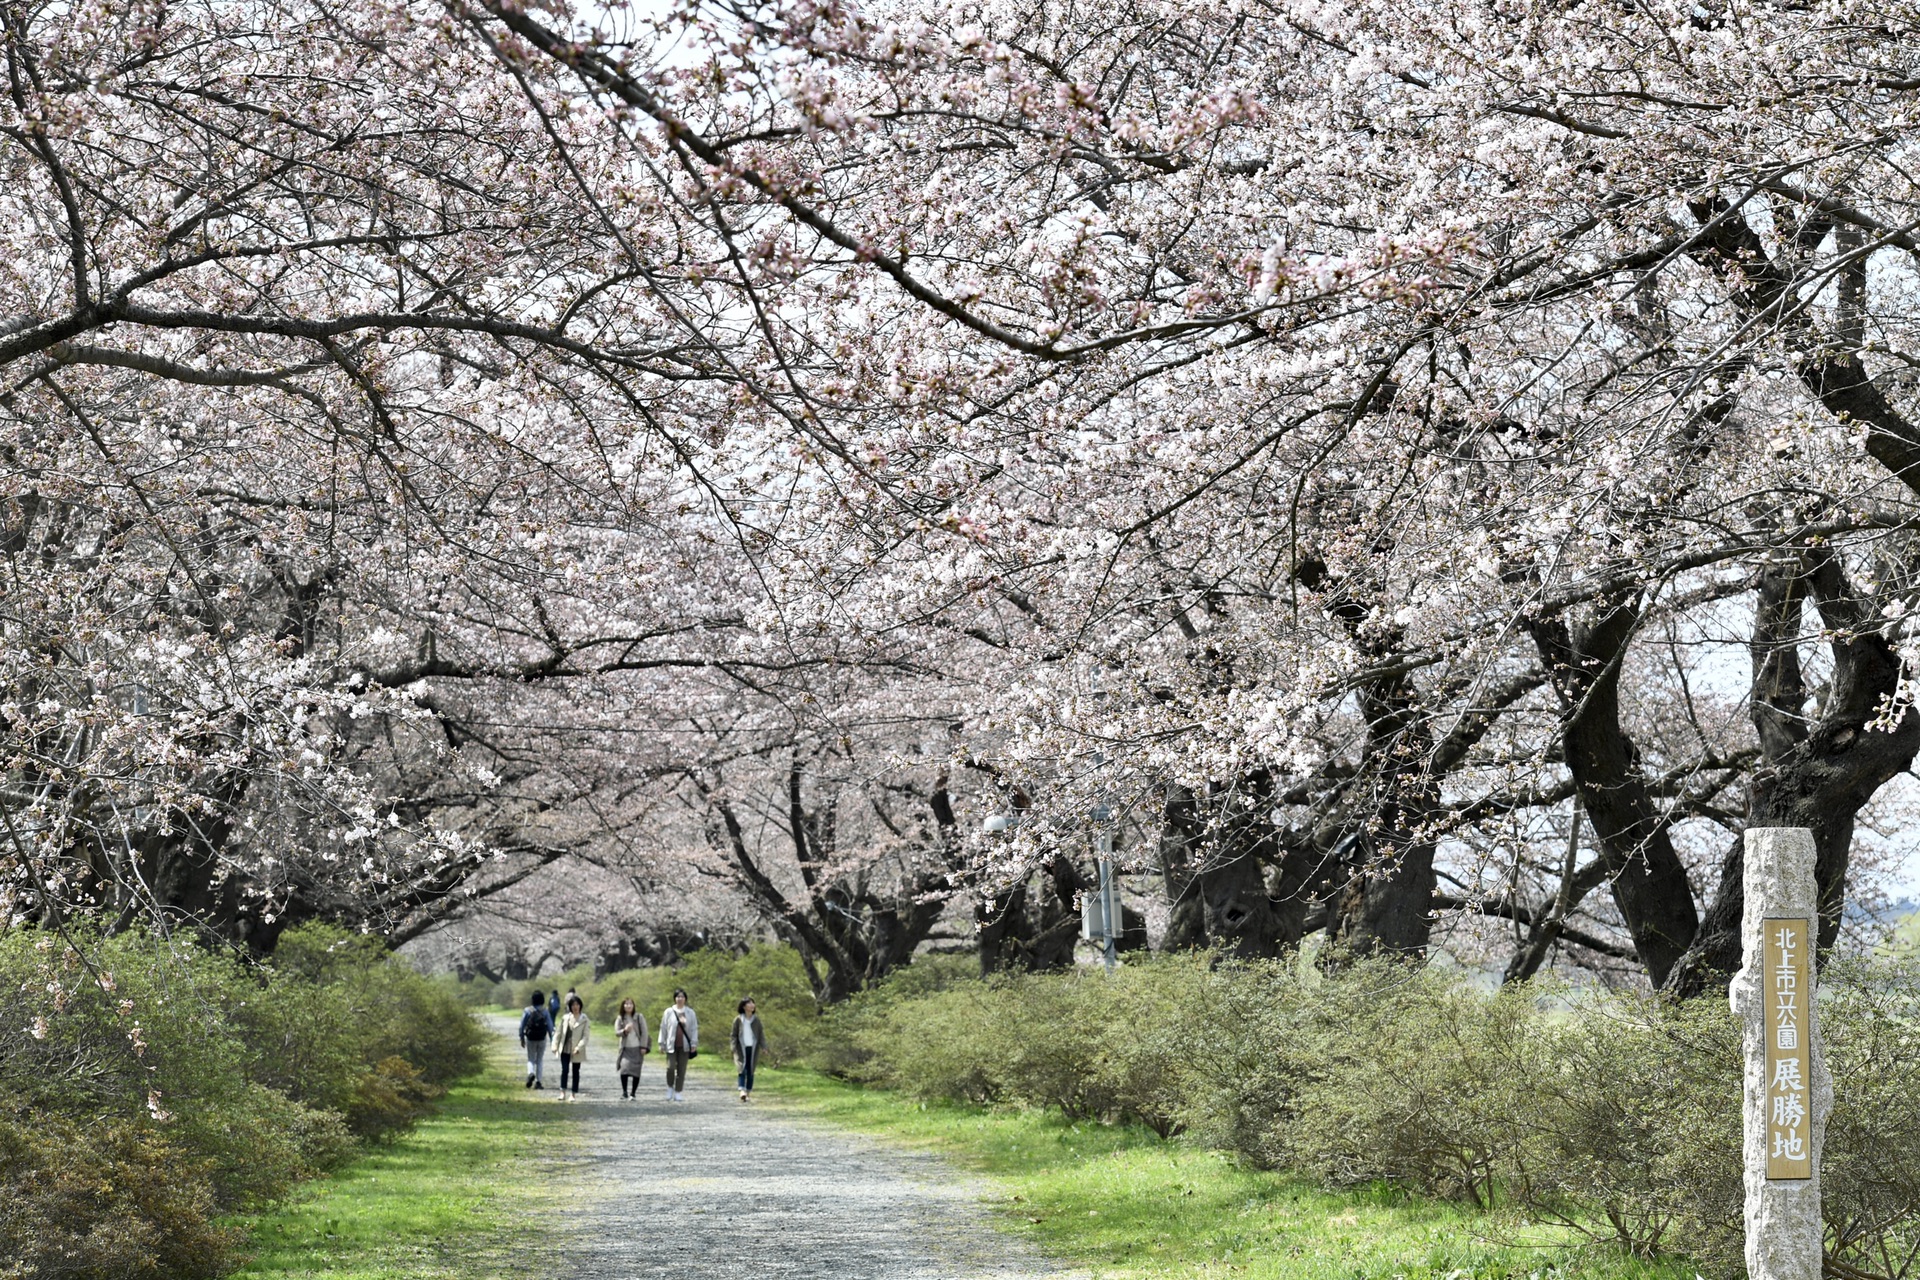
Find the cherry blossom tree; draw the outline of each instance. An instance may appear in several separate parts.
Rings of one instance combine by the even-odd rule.
[[[867,931],[947,891],[993,905],[1043,863],[1071,882],[1108,814],[1127,860],[1162,873],[1179,938],[1269,955],[1323,929],[1337,951],[1419,953],[1474,921],[1504,929],[1507,973],[1525,977],[1558,953],[1691,993],[1732,967],[1741,829],[1757,821],[1815,828],[1829,946],[1841,927],[1857,823],[1919,749],[1908,662],[1915,487],[1911,6],[1387,4],[687,4],[664,12],[481,0],[329,8],[249,4],[8,14],[8,225],[18,227],[0,340],[14,481],[10,793],[17,902],[76,897],[41,874],[137,885],[112,859],[200,824],[193,857],[404,931],[586,845],[627,841],[662,793],[692,800],[773,925],[832,951],[812,834],[836,799],[918,787],[914,836],[878,820],[832,839],[839,871],[918,851],[863,912]],[[752,884],[762,851],[725,833],[752,809],[785,814],[796,880]],[[945,762],[848,747],[834,728],[884,704],[903,740],[946,742]],[[998,846],[958,818],[1017,790],[1025,820]],[[665,751],[612,730],[699,726]],[[269,868],[288,845],[314,851],[298,872]]]
[[[663,63],[559,10],[479,9],[472,20],[512,34],[511,57],[568,67],[632,139],[656,138],[710,185],[713,217],[747,245],[735,277],[743,296],[806,300],[762,309],[799,370],[830,356],[810,406],[839,445],[832,498],[776,556],[808,587],[863,555],[866,581],[846,586],[876,629],[913,623],[959,630],[1030,664],[1001,723],[1044,809],[1071,815],[1096,791],[1175,796],[1168,823],[1186,823],[1190,797],[1230,798],[1213,859],[1277,870],[1281,901],[1322,875],[1328,924],[1359,947],[1422,948],[1435,903],[1433,858],[1459,820],[1578,798],[1601,855],[1589,881],[1608,885],[1633,950],[1652,977],[1688,991],[1729,966],[1738,899],[1737,848],[1718,887],[1691,885],[1671,833],[1696,814],[1815,827],[1833,941],[1856,813],[1914,754],[1898,646],[1915,429],[1900,405],[1912,198],[1901,160],[1913,77],[1902,14],[1878,6],[1533,8],[1461,5],[1109,6],[1095,20],[1064,5],[696,8],[682,15],[705,43]],[[1749,611],[1757,743],[1698,742],[1689,759],[1653,761],[1629,731],[1618,676],[1652,627],[1734,600]],[[1290,876],[1276,836],[1228,828],[1306,786],[1318,862]],[[1832,681],[1816,709],[1798,672],[1806,603],[1818,606]],[[1074,658],[1128,672],[1128,706],[1089,713]],[[1550,786],[1513,791],[1516,760],[1554,774]]]

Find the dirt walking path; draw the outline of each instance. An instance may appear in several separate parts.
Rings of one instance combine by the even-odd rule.
[[[531,1095],[529,1105],[553,1106],[556,1122],[577,1125],[578,1153],[570,1165],[578,1184],[564,1199],[567,1225],[540,1224],[549,1241],[529,1273],[578,1280],[941,1280],[1066,1280],[1071,1275],[996,1228],[980,1203],[981,1188],[931,1155],[902,1150],[786,1115],[761,1102],[742,1105],[724,1080],[698,1070],[690,1075],[683,1104],[664,1101],[664,1074],[650,1054],[639,1101],[623,1101],[604,1034],[596,1034],[583,1075],[583,1101],[562,1107],[551,1087],[559,1065],[550,1053],[548,1091]],[[491,1019],[504,1036],[514,1037],[517,1021],[502,1014]]]

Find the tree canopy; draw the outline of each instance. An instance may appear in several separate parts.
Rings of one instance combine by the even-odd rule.
[[[1519,977],[1560,961],[1699,993],[1738,962],[1740,834],[1749,824],[1812,827],[1831,947],[1889,853],[1875,831],[1920,746],[1909,619],[1920,591],[1915,6],[1908,4],[1293,2],[682,3],[662,11],[512,0],[193,0],[166,4],[8,6],[0,126],[0,394],[5,911],[16,921],[182,919],[267,949],[287,922],[316,915],[409,939],[570,861],[655,893],[663,875],[722,885],[807,956],[823,999],[853,990],[909,956],[956,907],[998,963],[1054,957],[1097,830],[1117,831],[1122,864],[1165,885],[1168,939],[1271,955],[1321,930],[1344,951],[1417,953],[1456,933]],[[1019,815],[1005,839],[981,833],[987,811]]]

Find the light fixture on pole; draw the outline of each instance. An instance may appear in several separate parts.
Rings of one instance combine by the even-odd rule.
[[[1112,808],[1102,802],[1090,814],[1097,830],[1096,841],[1097,885],[1092,893],[1082,895],[1082,939],[1100,943],[1105,968],[1111,973],[1117,963],[1117,938],[1122,923],[1120,903],[1113,870]]]

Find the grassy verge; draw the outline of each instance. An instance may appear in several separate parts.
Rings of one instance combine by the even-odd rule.
[[[246,1280],[322,1277],[334,1280],[470,1280],[518,1275],[525,1248],[514,1249],[511,1231],[520,1215],[542,1209],[565,1161],[571,1130],[555,1124],[553,1111],[526,1101],[513,1044],[502,1037],[491,1043],[484,1071],[455,1085],[434,1114],[391,1145],[375,1149],[335,1175],[314,1184],[299,1198],[250,1221],[253,1260],[238,1276]]]
[[[957,1165],[984,1177],[1008,1227],[1050,1254],[1085,1267],[1096,1280],[1237,1276],[1251,1280],[1520,1280],[1689,1280],[1692,1271],[1680,1264],[1646,1263],[1607,1247],[1566,1248],[1570,1239],[1537,1229],[1508,1228],[1454,1205],[1411,1199],[1393,1192],[1329,1193],[1295,1179],[1240,1167],[1222,1153],[1157,1138],[1146,1130],[1070,1124],[1054,1116],[917,1104],[885,1091],[862,1089],[807,1070],[787,1069],[764,1073],[755,1098],[850,1129],[939,1150]]]

